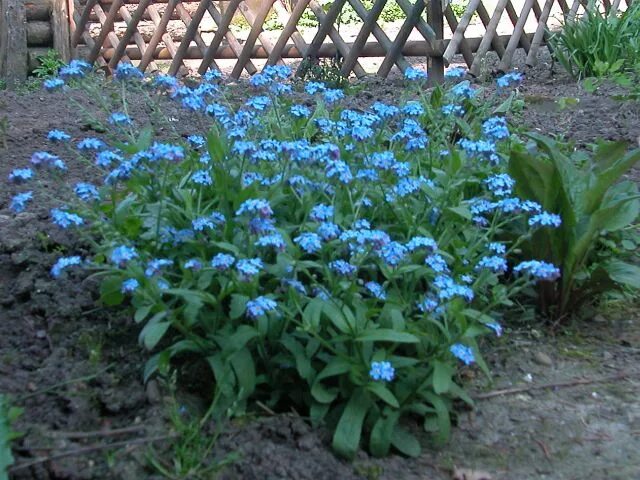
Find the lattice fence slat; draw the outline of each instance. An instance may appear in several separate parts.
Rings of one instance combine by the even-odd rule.
[[[588,0],[520,0],[497,0],[491,13],[487,11],[488,0],[470,0],[462,15],[457,16],[449,4],[440,0],[394,0],[405,15],[394,25],[393,36],[381,22],[381,13],[390,0],[375,0],[371,8],[367,8],[362,0],[335,0],[326,12],[317,0],[267,0],[260,2],[246,0],[73,0],[70,23],[70,44],[76,56],[82,54],[90,61],[95,61],[112,69],[121,61],[132,61],[142,70],[158,70],[160,62],[169,60],[169,74],[176,74],[185,67],[193,68],[193,61],[200,60],[195,69],[202,75],[212,66],[220,68],[229,59],[235,62],[229,69],[233,79],[245,72],[251,75],[258,72],[260,58],[266,66],[280,64],[289,58],[308,59],[312,62],[331,56],[339,57],[341,74],[361,77],[367,74],[362,58],[373,56],[381,58],[377,74],[385,78],[395,67],[402,71],[411,65],[407,57],[424,56],[436,79],[441,76],[445,65],[464,60],[473,75],[478,75],[489,50],[498,55],[497,71],[505,71],[513,67],[516,50],[521,47],[525,53],[525,65],[535,65],[542,46],[548,44],[549,24],[558,25],[556,18],[561,13],[566,21],[575,19]],[[338,18],[346,7],[351,7],[360,20],[357,26],[350,25],[343,32]],[[300,21],[308,11],[315,16],[319,25],[308,37],[308,31],[300,27]],[[602,9],[612,15],[631,0],[602,0]],[[265,23],[272,14],[282,25],[279,32],[266,31]],[[232,25],[235,17],[247,22],[249,29],[235,34]],[[444,22],[451,28],[445,39]]]

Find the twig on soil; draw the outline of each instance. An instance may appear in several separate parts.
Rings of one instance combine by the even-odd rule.
[[[499,396],[516,394],[536,390],[567,387],[605,382],[613,380],[618,380],[627,378],[633,375],[626,372],[619,372],[614,375],[606,376],[593,379],[587,379],[581,378],[563,382],[534,385],[498,390],[472,396],[473,400],[483,400]]]
[[[266,405],[260,401],[256,401],[256,405],[262,409],[267,413],[272,416],[276,416],[277,414],[270,408]]]
[[[543,441],[536,439],[533,440],[540,446],[540,447],[546,459],[550,461],[551,460],[551,456],[549,450],[547,446]]]
[[[62,387],[70,384],[88,381],[96,378],[101,374],[106,372],[116,365],[115,363],[111,363],[104,368],[93,374],[73,379],[68,380],[34,392],[29,394],[24,395],[17,397],[17,401],[23,401],[30,398],[43,394],[48,393]]]
[[[146,430],[145,425],[139,425],[130,427],[115,429],[91,431],[87,432],[67,432],[57,431],[45,432],[44,435],[48,437],[71,439],[82,439],[98,437],[106,437],[117,436],[130,433],[142,432]]]
[[[174,433],[167,435],[140,438],[121,441],[105,444],[92,445],[62,452],[49,455],[45,457],[37,458],[31,461],[17,464],[9,469],[10,473],[26,469],[36,465],[69,457],[78,456],[98,451],[124,447],[138,446],[175,438],[180,435]]]

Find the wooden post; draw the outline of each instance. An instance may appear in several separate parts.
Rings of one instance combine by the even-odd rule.
[[[445,63],[443,55],[444,51],[440,51],[444,43],[444,15],[442,5],[442,0],[430,0],[429,7],[427,13],[428,22],[436,36],[434,47],[436,47],[437,51],[436,55],[427,57],[427,67],[431,85],[444,83],[444,69]]]
[[[13,86],[26,79],[28,72],[28,62],[26,10],[23,0],[0,0],[0,76],[6,79],[8,86]]]
[[[69,62],[71,58],[70,18],[67,0],[52,0],[52,8],[51,23],[53,30],[53,44],[54,48],[59,54],[64,62]]]

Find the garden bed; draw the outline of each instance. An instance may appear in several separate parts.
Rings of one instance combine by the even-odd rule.
[[[495,479],[534,478],[567,479],[587,478],[628,479],[640,475],[640,409],[636,400],[640,391],[640,329],[638,306],[614,304],[584,323],[561,331],[550,331],[532,320],[507,324],[507,335],[489,345],[486,358],[495,376],[491,386],[478,370],[463,370],[471,391],[479,395],[488,391],[515,388],[520,390],[479,400],[475,410],[463,413],[446,447],[428,447],[416,460],[397,456],[374,460],[361,451],[352,465],[331,454],[329,436],[312,430],[296,413],[271,415],[234,422],[225,429],[215,455],[238,451],[241,456],[222,477],[232,479],[339,479],[362,478],[429,479],[450,478],[456,467],[486,471]],[[97,283],[76,272],[63,280],[53,280],[48,272],[58,256],[87,252],[88,246],[50,224],[49,211],[58,201],[39,200],[26,212],[15,215],[7,209],[13,190],[4,186],[0,192],[0,317],[4,326],[0,338],[0,392],[10,393],[13,403],[26,409],[14,427],[25,435],[14,443],[18,466],[61,452],[81,450],[76,454],[15,471],[15,479],[128,479],[155,478],[147,463],[149,439],[170,436],[167,391],[155,382],[145,387],[140,377],[145,358],[137,342],[139,328],[120,310],[96,307]],[[604,88],[594,94],[587,94],[562,75],[555,76],[539,67],[521,88],[527,106],[518,119],[541,133],[565,135],[581,146],[599,139],[637,141],[640,131],[640,109],[637,103],[622,104],[611,96],[617,92]],[[61,126],[74,138],[89,136],[102,137],[69,101],[69,95],[86,105],[90,101],[78,93],[33,91],[20,93],[0,92],[0,103],[10,115],[6,150],[1,150],[0,177],[6,178],[11,170],[24,166],[34,151],[48,149],[46,133]],[[399,81],[365,81],[357,98],[362,106],[395,98]],[[179,132],[191,133],[195,121],[207,126],[208,119],[181,110],[168,101],[164,111]],[[186,416],[202,411],[201,399],[193,392],[180,391],[177,397]],[[87,180],[87,169],[69,160],[69,170],[59,181],[72,183]],[[152,113],[143,98],[131,102],[131,117],[152,119]],[[80,432],[125,429],[119,436],[76,435]],[[54,179],[39,186],[40,193],[54,197],[57,184]],[[104,443],[131,440],[130,445],[110,451],[97,448]],[[153,444],[160,452],[172,439],[159,440]],[[237,98],[244,98],[243,85],[238,86]],[[543,384],[556,384],[555,388],[535,389]]]

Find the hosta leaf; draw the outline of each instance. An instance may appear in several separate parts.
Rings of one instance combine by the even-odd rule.
[[[618,260],[612,260],[603,265],[610,278],[617,283],[626,285],[640,290],[640,266],[628,263]]]

